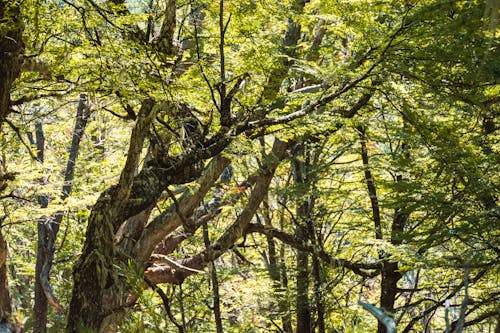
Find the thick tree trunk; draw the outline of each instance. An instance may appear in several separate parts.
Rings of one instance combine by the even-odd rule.
[[[0,28],[0,125],[4,122],[7,116],[10,112],[10,91],[14,82],[19,76],[22,63],[22,54],[24,46],[22,39],[23,25],[20,14],[19,1],[15,0],[0,0],[0,20],[2,24]]]
[[[194,223],[193,230],[178,232],[183,221],[177,212],[177,208],[173,205],[156,217],[145,227],[151,212],[151,207],[128,219],[118,230],[116,240],[118,252],[128,258],[135,258],[137,266],[142,268],[146,266],[146,259],[150,259],[153,249],[158,253],[166,255],[174,251],[180,243],[187,238],[189,234],[202,225],[202,221],[213,218],[213,211],[207,214],[198,210],[206,194],[229,163],[228,159],[219,155],[210,162],[205,169],[202,177],[198,180],[199,190],[194,193],[190,189],[186,189],[177,202],[182,216],[187,219],[192,219]],[[114,302],[116,311],[112,315],[107,316],[101,327],[102,332],[115,332],[125,313],[124,309],[119,309],[120,304],[124,304],[128,296],[124,290],[128,290],[128,286],[123,283],[115,286],[107,291],[109,302]],[[161,246],[153,247],[161,241]]]
[[[174,107],[170,105],[155,106],[153,99],[145,99],[142,104],[136,123],[131,135],[130,144],[126,162],[117,185],[103,192],[95,204],[89,217],[84,247],[81,256],[74,269],[74,285],[67,327],[70,332],[77,332],[82,329],[98,331],[104,319],[123,308],[122,300],[128,292],[127,288],[120,289],[116,287],[126,286],[126,282],[119,278],[115,268],[116,264],[115,259],[122,256],[116,256],[115,239],[116,233],[124,221],[154,205],[162,193],[169,185],[182,184],[191,182],[201,175],[204,160],[219,154],[231,141],[222,131],[209,140],[199,142],[204,138],[192,137],[186,130],[188,142],[194,142],[182,154],[175,156],[160,154],[147,163],[139,174],[135,175],[146,134],[158,110],[162,107]],[[142,237],[152,237],[143,243],[139,240],[136,246],[136,256],[138,267],[143,267],[152,250],[162,237],[157,229],[154,234]],[[152,228],[158,227],[162,230],[162,226],[152,220]],[[138,244],[144,244],[148,249],[138,249]],[[151,240],[159,236],[158,242],[152,244]]]
[[[143,102],[135,127],[132,132],[129,150],[126,162],[117,185],[103,192],[93,207],[88,223],[85,242],[81,257],[75,266],[73,274],[74,278],[74,285],[67,326],[69,332],[78,332],[83,330],[98,331],[104,318],[108,315],[112,314],[115,309],[106,307],[108,301],[104,299],[105,292],[118,283],[119,279],[114,268],[115,246],[115,234],[121,222],[130,216],[123,217],[125,209],[131,195],[134,178],[134,173],[138,164],[146,133],[155,115],[154,108],[154,100],[148,99]]]
[[[380,307],[384,309],[388,314],[392,315],[394,308],[395,301],[397,293],[397,282],[401,279],[402,275],[397,271],[398,267],[398,262],[386,262],[383,267],[381,274],[381,286]],[[386,327],[379,320],[378,325],[378,333],[386,333]]]
[[[20,10],[20,3],[16,0],[0,0],[0,22],[2,23],[0,27],[0,129],[11,111],[10,104],[10,94],[14,81],[19,77],[22,60],[22,55],[24,46],[22,39],[23,27]],[[0,230],[0,318],[2,321],[8,321],[11,313],[11,300],[8,288],[7,265],[6,267],[8,249],[7,244]],[[12,177],[5,177],[1,174],[2,177],[0,193],[5,187],[5,181]]]

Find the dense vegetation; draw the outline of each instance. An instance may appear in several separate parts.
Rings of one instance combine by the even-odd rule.
[[[1,330],[45,332],[393,332],[392,325],[400,332],[500,332],[500,211],[498,203],[500,188],[500,97],[499,2],[495,0],[347,1],[325,0],[240,1],[234,0],[0,0],[0,298]]]

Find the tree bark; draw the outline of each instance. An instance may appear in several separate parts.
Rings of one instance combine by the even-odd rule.
[[[220,298],[218,280],[216,267],[213,261],[210,264],[210,270],[212,286],[213,300],[213,309],[216,326],[216,333],[223,333],[222,318],[220,306]],[[208,228],[208,224],[205,222],[203,225],[203,236],[206,249],[211,245],[210,241]]]
[[[22,58],[24,47],[22,35],[24,29],[20,12],[20,2],[17,0],[0,0],[0,20],[2,23],[2,27],[0,31],[0,126],[4,122],[7,116],[11,112],[10,97],[10,92],[14,82],[19,77],[23,59]]]
[[[41,273],[44,261],[43,258],[45,255],[44,250],[45,252],[46,231],[44,224],[46,217],[41,217],[37,224],[37,258],[35,268],[34,309],[33,308],[34,315],[33,332],[45,332],[46,330],[48,306],[39,277]],[[40,163],[44,163],[44,153],[45,141],[42,123],[38,121],[35,125],[35,135],[36,141],[31,142],[36,145],[37,149],[37,159]],[[46,208],[48,205],[49,197],[46,195],[41,195],[37,197],[40,208]]]
[[[273,281],[274,297],[278,305],[278,309],[282,322],[282,330],[286,333],[292,333],[293,329],[292,328],[289,304],[285,294],[287,286],[285,285],[281,275],[286,269],[284,262],[280,263],[276,247],[276,242],[272,236],[266,235],[266,238],[268,246],[268,269],[271,280]],[[264,215],[265,226],[272,227],[268,201],[266,200],[264,206],[265,206]],[[281,210],[281,217],[283,213]]]
[[[147,99],[143,103],[131,136],[130,145],[126,162],[117,185],[103,192],[92,209],[88,224],[84,247],[73,273],[74,285],[69,314],[67,328],[69,332],[79,332],[83,330],[98,331],[104,318],[112,313],[114,309],[106,309],[105,291],[115,285],[119,279],[114,268],[115,246],[114,247],[115,233],[122,221],[123,213],[131,195],[134,177],[134,172],[137,167],[147,131],[155,115],[154,108],[154,100]]]
[[[22,34],[24,29],[20,11],[20,2],[16,0],[0,0],[0,22],[2,22],[0,30],[0,129],[11,110],[11,105],[10,93],[15,80],[19,77],[22,61],[22,57],[24,46],[22,39]],[[3,321],[9,321],[11,313],[11,300],[8,287],[7,266],[6,267],[8,249],[7,244],[0,230],[0,319]],[[0,191],[6,188],[5,183],[10,177],[1,174],[2,182]]]
[[[55,252],[55,243],[59,229],[64,213],[60,211],[49,217],[42,217],[37,224],[38,233],[37,252],[37,257],[35,271],[35,289],[34,312],[34,333],[39,333],[46,332],[48,305],[49,302],[58,312],[62,312],[62,307],[57,299],[53,294],[50,284],[50,272]],[[86,127],[89,114],[86,95],[81,94],[77,110],[74,129],[72,135],[72,140],[64,178],[64,182],[60,198],[64,201],[70,195],[72,188],[76,161],[79,153],[81,139]],[[43,130],[40,123],[36,129],[37,158],[43,163],[44,147],[44,141]],[[48,204],[48,198],[39,198],[40,205],[44,209]]]
[[[222,236],[207,249],[196,255],[179,261],[177,265],[188,269],[174,269],[176,267],[164,266],[148,268],[145,275],[155,283],[167,283],[180,284],[189,276],[206,267],[212,261],[219,257],[234,245],[236,241],[244,235],[255,213],[267,192],[269,186],[275,171],[280,162],[284,158],[288,147],[288,143],[276,139],[270,156],[267,156],[265,165],[259,171],[259,175],[246,206],[232,225],[226,230]]]
[[[398,262],[385,262],[383,266],[381,273],[381,286],[380,307],[384,309],[385,312],[392,316],[394,310],[394,306],[397,293],[397,282],[401,279],[402,275],[397,271],[398,267]],[[385,325],[379,321],[378,324],[378,333],[386,333],[387,331]]]
[[[2,320],[8,320],[11,313],[11,300],[8,287],[7,268],[6,264],[8,250],[7,247],[7,243],[4,238],[0,232],[0,316]]]
[[[380,259],[388,259],[383,264],[381,271],[381,283],[380,306],[385,312],[391,316],[394,310],[394,305],[398,290],[397,285],[402,276],[398,270],[398,262],[390,261],[390,255],[380,251],[379,255]],[[383,239],[382,224],[378,198],[374,179],[370,168],[368,152],[366,144],[367,140],[364,128],[358,127],[361,145],[361,154],[363,163],[365,180],[371,203],[372,211],[372,217],[374,222],[376,239]],[[402,209],[396,209],[394,215],[391,227],[391,235],[390,242],[394,245],[401,245],[401,235],[404,229],[408,216]],[[387,329],[384,323],[379,320],[377,333],[386,333]],[[401,181],[401,177],[398,175],[398,181]]]
[[[298,192],[303,197],[297,200],[296,219],[295,237],[306,243],[309,243],[309,235],[307,226],[310,215],[310,209],[307,197],[307,192],[304,188],[307,184],[307,173],[305,160],[306,156],[305,145],[300,143],[294,148],[292,164],[294,181]],[[297,322],[296,333],[310,333],[311,329],[311,312],[309,298],[309,253],[298,249],[296,267],[297,272],[296,283],[296,318]]]

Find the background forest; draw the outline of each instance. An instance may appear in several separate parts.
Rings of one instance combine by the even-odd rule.
[[[498,0],[268,0],[0,0],[0,296],[1,332],[280,332],[284,333],[369,332],[500,332],[500,131],[500,37]]]

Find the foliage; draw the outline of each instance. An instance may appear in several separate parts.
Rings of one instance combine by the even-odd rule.
[[[356,303],[361,299],[381,306],[395,318],[399,331],[451,331],[464,324],[469,332],[481,332],[498,324],[498,261],[500,165],[499,124],[500,69],[498,7],[494,1],[340,1],[166,1],[26,0],[21,5],[25,42],[23,73],[11,90],[12,110],[0,131],[2,172],[16,171],[16,178],[2,194],[2,230],[9,244],[10,288],[14,307],[27,331],[32,328],[37,229],[39,218],[63,211],[64,215],[57,241],[50,284],[66,311],[72,303],[73,272],[78,271],[78,257],[87,250],[92,236],[91,221],[121,186],[139,120],[148,99],[154,100],[154,119],[140,135],[146,142],[137,149],[140,158],[131,175],[132,183],[118,212],[103,209],[121,228],[111,228],[115,242],[101,282],[116,289],[123,317],[116,323],[123,332],[215,332],[213,273],[217,276],[224,330],[231,332],[287,332],[287,317],[295,328],[301,304],[296,300],[305,289],[314,328],[321,333],[320,317],[324,319],[327,332],[375,331],[378,323]],[[156,254],[177,235],[185,237],[166,255],[181,267],[158,263],[155,256],[143,261],[135,247],[158,216],[181,219],[156,247]],[[60,199],[79,94],[87,94],[92,113],[80,147],[71,197]],[[142,174],[158,169],[170,176],[166,162],[187,157],[205,170],[185,180],[192,164],[174,171],[171,179],[157,179],[153,199],[133,196],[147,185],[137,185]],[[196,196],[201,187],[195,180],[209,173],[210,162],[220,155],[229,158],[234,173],[229,181],[216,180],[190,212],[182,198]],[[155,266],[180,279],[156,281],[159,291],[143,282]],[[45,157],[36,161],[35,126],[42,125],[45,137]],[[48,331],[62,331],[69,316],[49,312]],[[175,32],[169,41],[163,24],[171,5],[176,5]],[[190,228],[205,214],[211,214],[208,225],[210,244],[204,242],[201,228]],[[287,142],[287,153],[277,157],[271,152],[279,141]],[[393,307],[381,300],[387,290],[394,292]],[[142,200],[148,203],[133,215],[128,211]],[[144,225],[134,225],[131,219],[145,213]],[[249,210],[258,194],[261,184],[263,192],[254,211]],[[208,148],[221,144],[220,152],[207,154]],[[307,270],[305,287],[300,285],[302,269]],[[41,208],[40,197],[48,197],[49,207]],[[262,185],[268,172],[273,176],[268,186]],[[185,272],[183,265],[205,273]],[[305,267],[299,267],[304,254],[308,261]],[[385,276],[397,276],[390,286]],[[461,311],[463,299],[471,299]]]

